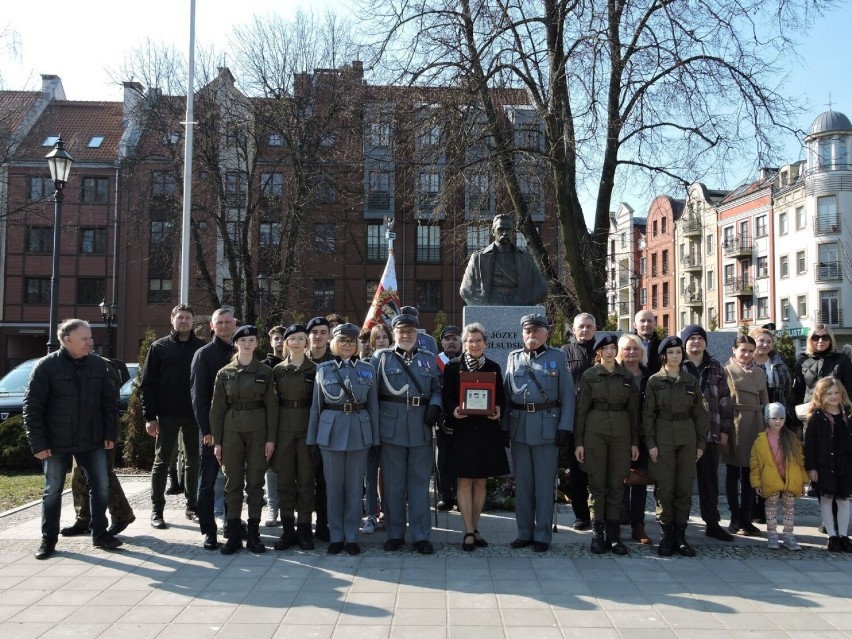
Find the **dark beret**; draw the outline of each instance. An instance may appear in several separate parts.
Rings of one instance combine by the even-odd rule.
[[[314,327],[323,326],[330,327],[329,321],[324,317],[317,316],[313,318],[307,323],[306,330],[309,334]]]
[[[293,324],[286,328],[283,334],[285,340],[290,336],[294,334],[301,333],[308,334],[308,329],[304,325],[300,324]]]
[[[529,314],[522,317],[520,321],[521,327],[523,328],[529,325],[534,326],[541,327],[547,329],[550,327],[545,316],[540,314]]]
[[[454,335],[461,336],[462,332],[460,328],[454,325],[448,325],[443,328],[440,334],[440,339],[444,339],[446,337],[450,335]]]
[[[332,337],[344,336],[347,337],[358,338],[360,332],[360,328],[353,324],[349,323],[344,323],[336,326],[332,331]]]
[[[396,328],[397,326],[404,325],[412,326],[418,329],[419,325],[417,316],[409,314],[401,314],[393,318],[392,323],[392,328]]]
[[[249,324],[245,324],[247,325],[240,326],[234,333],[232,337],[232,344],[235,344],[237,340],[243,337],[258,336],[258,329],[254,326]]]
[[[618,339],[615,335],[611,334],[602,333],[597,335],[594,344],[593,350],[597,351],[597,350],[610,345],[617,345]]]
[[[668,348],[673,348],[678,347],[683,348],[683,342],[680,337],[676,336],[668,336],[662,340],[658,348],[658,354],[663,356]]]

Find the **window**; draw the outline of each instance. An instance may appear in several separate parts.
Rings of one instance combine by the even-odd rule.
[[[438,311],[441,307],[441,280],[422,280],[416,282],[415,292],[415,296],[417,308],[421,311]]]
[[[385,226],[382,224],[368,224],[366,231],[367,246],[366,255],[368,261],[383,261],[387,260],[388,254],[388,249],[387,240],[385,236]]]
[[[769,297],[759,297],[757,301],[757,317],[760,319],[765,319],[769,317]]]
[[[261,222],[259,225],[259,242],[260,246],[271,247],[279,247],[282,235],[283,227],[282,223],[278,222]],[[232,242],[235,241],[232,237]]]
[[[800,251],[796,253],[796,264],[797,274],[801,275],[807,273],[806,260],[806,255],[805,251]]]
[[[485,226],[469,226],[467,230],[466,253],[468,257],[476,251],[484,248],[490,244],[490,228]]]
[[[643,287],[643,288],[640,289],[640,306],[644,307],[647,303],[647,289]]]
[[[417,229],[416,259],[418,263],[440,263],[441,259],[441,228],[436,225],[419,225]]]
[[[714,252],[715,242],[713,234],[708,234],[706,237],[706,251],[707,255],[712,255]]]
[[[284,182],[284,176],[280,173],[261,173],[261,196],[269,198],[280,197],[283,195]]]
[[[151,221],[150,226],[150,244],[159,244],[170,241],[174,223],[165,221]]]
[[[837,290],[820,291],[820,314],[819,321],[826,324],[833,325],[837,325],[841,323],[840,316],[840,312],[839,295]]]
[[[392,130],[390,122],[384,121],[369,123],[369,144],[374,147],[386,147],[390,145]]]
[[[834,233],[838,232],[840,225],[840,220],[837,211],[837,203],[836,196],[833,195],[829,196],[817,197],[817,226],[816,231],[819,233]]]
[[[834,242],[818,244],[818,263],[816,266],[816,281],[837,280],[841,280],[843,275],[838,243]]]
[[[93,135],[89,140],[87,146],[89,148],[100,148],[105,138],[101,135]]]
[[[80,233],[79,252],[86,254],[102,254],[106,253],[107,237],[107,232],[106,228],[101,227],[97,228],[81,228]]]
[[[470,176],[469,193],[469,209],[473,211],[492,211],[491,182],[491,175],[486,173],[484,174],[475,174]]]
[[[753,317],[753,303],[751,299],[747,300],[743,300],[741,306],[741,316],[743,320],[751,320]]]
[[[667,232],[667,219],[665,216],[661,218],[661,234],[666,234]]]
[[[375,280],[367,281],[366,289],[367,293],[367,297],[366,302],[368,306],[374,301],[375,295],[379,285],[379,282]]]
[[[639,275],[643,277],[646,273],[646,259],[645,257],[641,257],[639,261]]]
[[[273,133],[269,135],[268,140],[268,145],[271,147],[279,147],[283,146],[284,141],[282,135]]]
[[[165,303],[170,304],[172,301],[172,279],[150,278],[148,289],[148,303]]]
[[[170,132],[165,135],[163,139],[163,143],[168,146],[173,146],[178,144],[182,135],[178,132]]]
[[[335,186],[329,181],[324,179],[317,182],[315,199],[317,203],[334,203],[336,200],[336,196],[337,192]]]
[[[724,311],[725,315],[724,320],[727,323],[732,323],[736,321],[735,308],[735,302],[726,302],[724,307]]]
[[[819,167],[830,167],[832,163],[832,155],[831,140],[827,139],[821,139],[818,144],[819,162]]]
[[[620,235],[620,247],[623,249],[627,247],[627,236],[626,232],[621,232]]]
[[[656,285],[652,285],[651,292],[651,305],[652,309],[658,309],[658,285],[654,284]]]
[[[371,210],[388,210],[390,207],[390,193],[391,175],[389,172],[375,171],[369,171],[368,176],[367,208]]]
[[[99,304],[105,297],[105,279],[101,278],[78,278],[77,283],[77,304],[84,305]]]
[[[706,286],[707,290],[715,290],[715,272],[712,270],[708,270],[706,278]]]
[[[241,202],[245,195],[247,188],[247,180],[245,175],[237,171],[228,171],[225,176],[225,195],[228,201],[232,203],[237,203]]]
[[[836,139],[837,149],[837,160],[836,164],[838,168],[843,169],[849,169],[848,160],[848,153],[847,149],[846,140],[842,138]]]
[[[729,226],[723,229],[722,247],[726,249],[730,247],[734,246],[734,226]]]
[[[45,177],[31,176],[29,183],[29,190],[28,197],[31,202],[39,201],[52,195],[55,191],[54,184],[51,178]]]
[[[525,203],[530,214],[534,214],[540,212],[542,205],[541,185],[535,182],[528,176],[521,175],[518,179],[519,188],[521,197]]]
[[[652,227],[653,230],[652,233],[653,238],[658,236],[658,221],[654,219]]]
[[[59,140],[60,136],[56,135],[48,135],[42,143],[42,147],[53,147]]]
[[[788,256],[784,255],[779,257],[779,277],[784,278],[789,277],[789,260]]]
[[[662,275],[668,275],[668,254],[669,254],[668,250],[663,250],[662,253],[661,259],[662,271]]]
[[[314,223],[314,243],[315,249],[318,253],[327,254],[331,254],[335,252],[336,245],[335,230],[335,223]]]
[[[52,253],[53,243],[53,229],[49,227],[27,227],[26,232],[26,252],[31,254],[34,253]]]
[[[789,298],[782,298],[780,301],[781,313],[781,317],[783,321],[788,322],[790,319],[790,313],[791,309],[790,302]]]
[[[745,220],[740,222],[739,227],[740,240],[748,240],[749,236],[749,220]]]
[[[724,283],[727,285],[733,283],[736,277],[735,269],[735,265],[729,264],[724,266]]]
[[[108,203],[109,189],[109,179],[104,177],[88,177],[82,179],[82,184],[81,201],[89,203]]]
[[[762,215],[757,217],[755,221],[755,237],[760,238],[768,235],[767,215]]]
[[[241,245],[242,237],[243,226],[242,222],[236,221],[226,222],[226,233],[229,241],[233,248]]]
[[[314,281],[313,305],[315,309],[330,309],[334,308],[334,300],[335,296],[334,283],[334,279],[319,279]]]
[[[805,211],[804,207],[800,206],[795,209],[795,218],[796,230],[800,230],[805,228],[806,218]]]
[[[430,147],[440,144],[442,133],[442,128],[439,123],[428,120],[421,122],[418,138],[419,147]]]
[[[24,279],[24,302],[32,304],[49,304],[51,291],[50,278],[28,278]]]
[[[152,195],[155,197],[171,197],[175,194],[176,188],[176,178],[172,173],[164,171],[156,171],[152,173]]]
[[[800,318],[803,318],[807,316],[807,296],[797,296],[797,312]]]
[[[785,235],[788,233],[787,222],[787,212],[780,212],[778,219],[778,229],[779,235]]]
[[[432,208],[437,197],[441,189],[441,182],[442,174],[433,172],[421,172],[419,176],[419,194],[420,200],[419,202],[420,208]]]
[[[669,286],[669,282],[663,282],[662,287],[662,305],[665,309],[670,306]]]

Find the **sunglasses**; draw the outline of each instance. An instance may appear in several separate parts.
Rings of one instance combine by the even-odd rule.
[[[812,341],[830,341],[830,336],[825,334],[821,334],[819,335],[812,335],[811,337]]]

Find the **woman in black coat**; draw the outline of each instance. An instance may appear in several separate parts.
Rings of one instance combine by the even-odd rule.
[[[848,394],[852,393],[852,361],[838,347],[833,333],[829,327],[823,324],[817,324],[808,337],[806,350],[799,357],[796,363],[793,378],[792,403],[794,407],[798,405],[810,402],[816,383],[821,379],[828,376],[833,376],[839,380]],[[801,427],[801,421],[796,425]]]
[[[484,356],[488,335],[481,323],[466,325],[462,334],[462,354],[448,363],[444,370],[442,396],[447,425],[453,430],[450,462],[458,478],[457,503],[466,528],[462,548],[467,551],[488,545],[476,528],[485,503],[487,478],[509,474],[509,468],[504,445],[500,418],[505,409],[505,399],[500,365]],[[462,415],[459,411],[460,387],[460,376],[462,372],[494,373],[496,390],[495,399],[495,412],[491,415]]]

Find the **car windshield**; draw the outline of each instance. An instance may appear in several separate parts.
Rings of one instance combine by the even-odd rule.
[[[0,393],[24,393],[31,373],[35,363],[38,360],[34,359],[23,363],[11,371],[0,380]]]
[[[120,388],[120,395],[123,396],[127,395],[129,396],[132,392],[133,386],[136,381],[136,377],[132,377]]]

